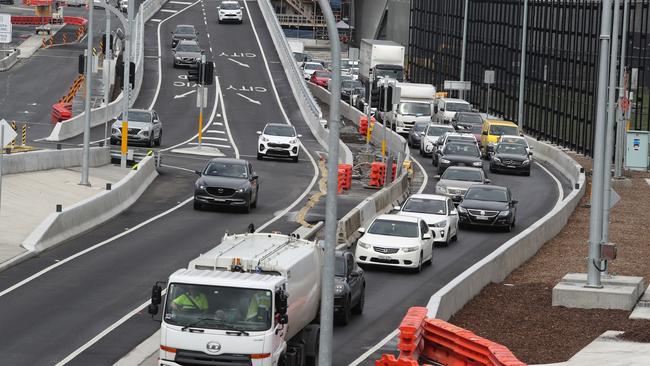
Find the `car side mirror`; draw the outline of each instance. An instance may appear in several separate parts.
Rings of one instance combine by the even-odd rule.
[[[440,180],[441,178],[441,176],[439,175],[434,175],[433,178],[435,180]]]
[[[202,172],[198,170],[195,170],[195,174],[199,175],[200,177],[202,174]]]
[[[398,211],[400,210],[400,206],[396,206],[398,205],[394,206],[393,205],[393,210]]]
[[[422,234],[422,239],[427,240],[432,239],[432,236],[430,232],[429,232]]]
[[[361,227],[357,229],[357,232],[363,234],[366,232],[366,229],[362,227]]]
[[[419,135],[421,136],[425,136],[425,133],[424,132],[420,132]]]
[[[244,10],[244,7],[240,7],[240,10]]]
[[[534,150],[534,147],[533,146],[529,146],[530,151],[531,150]]]
[[[217,10],[221,10],[220,5],[219,7],[218,5]]]
[[[440,108],[440,111],[443,112],[446,110],[444,108]]]
[[[513,200],[512,199],[511,204],[514,205],[518,204],[519,201],[517,200]]]
[[[256,131],[257,134],[260,135],[263,133],[260,131]]]
[[[484,182],[486,184],[491,184],[491,180],[489,179],[485,179]]]
[[[487,136],[488,134],[488,132],[486,131],[482,131],[482,135],[483,135]]]
[[[302,138],[302,134],[298,134],[297,136],[298,138]]]
[[[251,176],[251,181],[256,180],[258,179],[258,175],[255,173],[254,172]]]
[[[531,152],[528,153],[529,156],[532,156],[533,154],[532,150]]]
[[[201,54],[204,54],[205,52],[205,50],[201,50]]]

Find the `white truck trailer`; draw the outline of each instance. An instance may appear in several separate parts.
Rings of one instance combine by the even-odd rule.
[[[159,365],[233,365],[265,366],[286,365],[309,366],[317,363],[319,327],[316,323],[321,297],[321,274],[323,263],[323,250],[316,243],[281,234],[250,233],[244,234],[226,235],[218,246],[190,262],[187,269],[179,269],[170,276],[167,285],[167,294],[162,314]],[[161,300],[161,288],[157,283],[153,289],[149,313],[156,314]]]
[[[398,133],[407,134],[416,122],[432,122],[434,100],[436,92],[434,85],[411,83],[398,83],[397,86],[401,90],[399,103],[395,105],[391,112],[387,114],[388,125]]]
[[[360,46],[359,67],[359,78],[365,86],[370,81],[374,89],[376,85],[377,78],[388,78],[403,81],[404,75],[404,67],[405,47],[393,41],[369,39],[362,39]],[[370,72],[372,72],[372,80],[369,81]]]

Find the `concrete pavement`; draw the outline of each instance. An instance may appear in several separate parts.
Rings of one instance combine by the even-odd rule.
[[[64,169],[58,169],[16,174],[10,174],[3,177],[2,194],[2,201],[0,209],[0,262],[0,268],[6,263],[26,254],[27,250],[20,245],[47,217],[50,213],[54,212],[57,204],[62,204],[64,208],[94,196],[105,189],[106,183],[116,183],[126,175],[131,170],[112,165],[104,166],[90,169],[90,177],[91,187],[82,186],[78,184],[80,180],[80,167]]]

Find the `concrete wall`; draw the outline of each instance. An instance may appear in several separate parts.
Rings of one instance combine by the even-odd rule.
[[[0,60],[0,72],[8,70],[16,63],[18,59],[18,55],[20,54],[20,50],[16,49],[14,49],[9,55],[1,59]]]
[[[385,33],[386,39],[394,41],[405,46],[408,53],[409,36],[410,0],[388,0],[387,8]]]
[[[140,162],[137,170],[133,170],[113,186],[111,191],[105,190],[93,197],[66,208],[60,213],[52,213],[25,239],[22,246],[31,252],[37,253],[52,247],[81,234],[103,223],[117,215],[134,203],[153,181],[158,174],[155,168],[155,161],[153,157],[147,157]]]
[[[388,0],[354,0],[354,20],[353,24],[355,28],[354,35],[355,43],[360,45],[360,39],[367,38],[375,39],[379,32],[380,22],[388,3]]]
[[[513,271],[537,253],[541,246],[560,232],[585,192],[585,175],[581,172],[581,167],[567,155],[557,148],[529,138],[529,142],[534,149],[535,159],[544,161],[556,167],[573,183],[574,187],[572,192],[543,217],[528,228],[505,243],[492,253],[465,271],[433,295],[428,302],[428,317],[448,320],[487,285],[492,282],[497,283],[502,281]]]
[[[409,37],[410,0],[354,0],[354,32],[353,36],[357,46],[362,38],[378,38],[392,40],[408,47]],[[385,12],[384,28],[382,28],[382,20]]]
[[[74,148],[76,149],[52,150],[43,150],[27,152],[23,153],[5,154],[3,159],[2,174],[11,174],[54,169],[59,169],[73,167],[82,165],[82,158],[83,148]],[[110,163],[110,152],[108,148],[92,147],[90,153],[89,166],[94,167],[104,165]]]

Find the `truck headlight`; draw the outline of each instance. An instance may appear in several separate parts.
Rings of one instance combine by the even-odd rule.
[[[451,161],[443,158],[440,158],[440,163],[445,164],[449,164],[450,162]]]
[[[365,249],[369,249],[370,247],[370,245],[359,240],[358,242],[357,240],[357,245]]]
[[[418,251],[420,248],[418,246],[415,246],[411,247],[405,247],[401,249],[403,252],[408,253]]]
[[[341,294],[345,293],[345,286],[342,284],[336,284],[335,287],[335,294]]]

